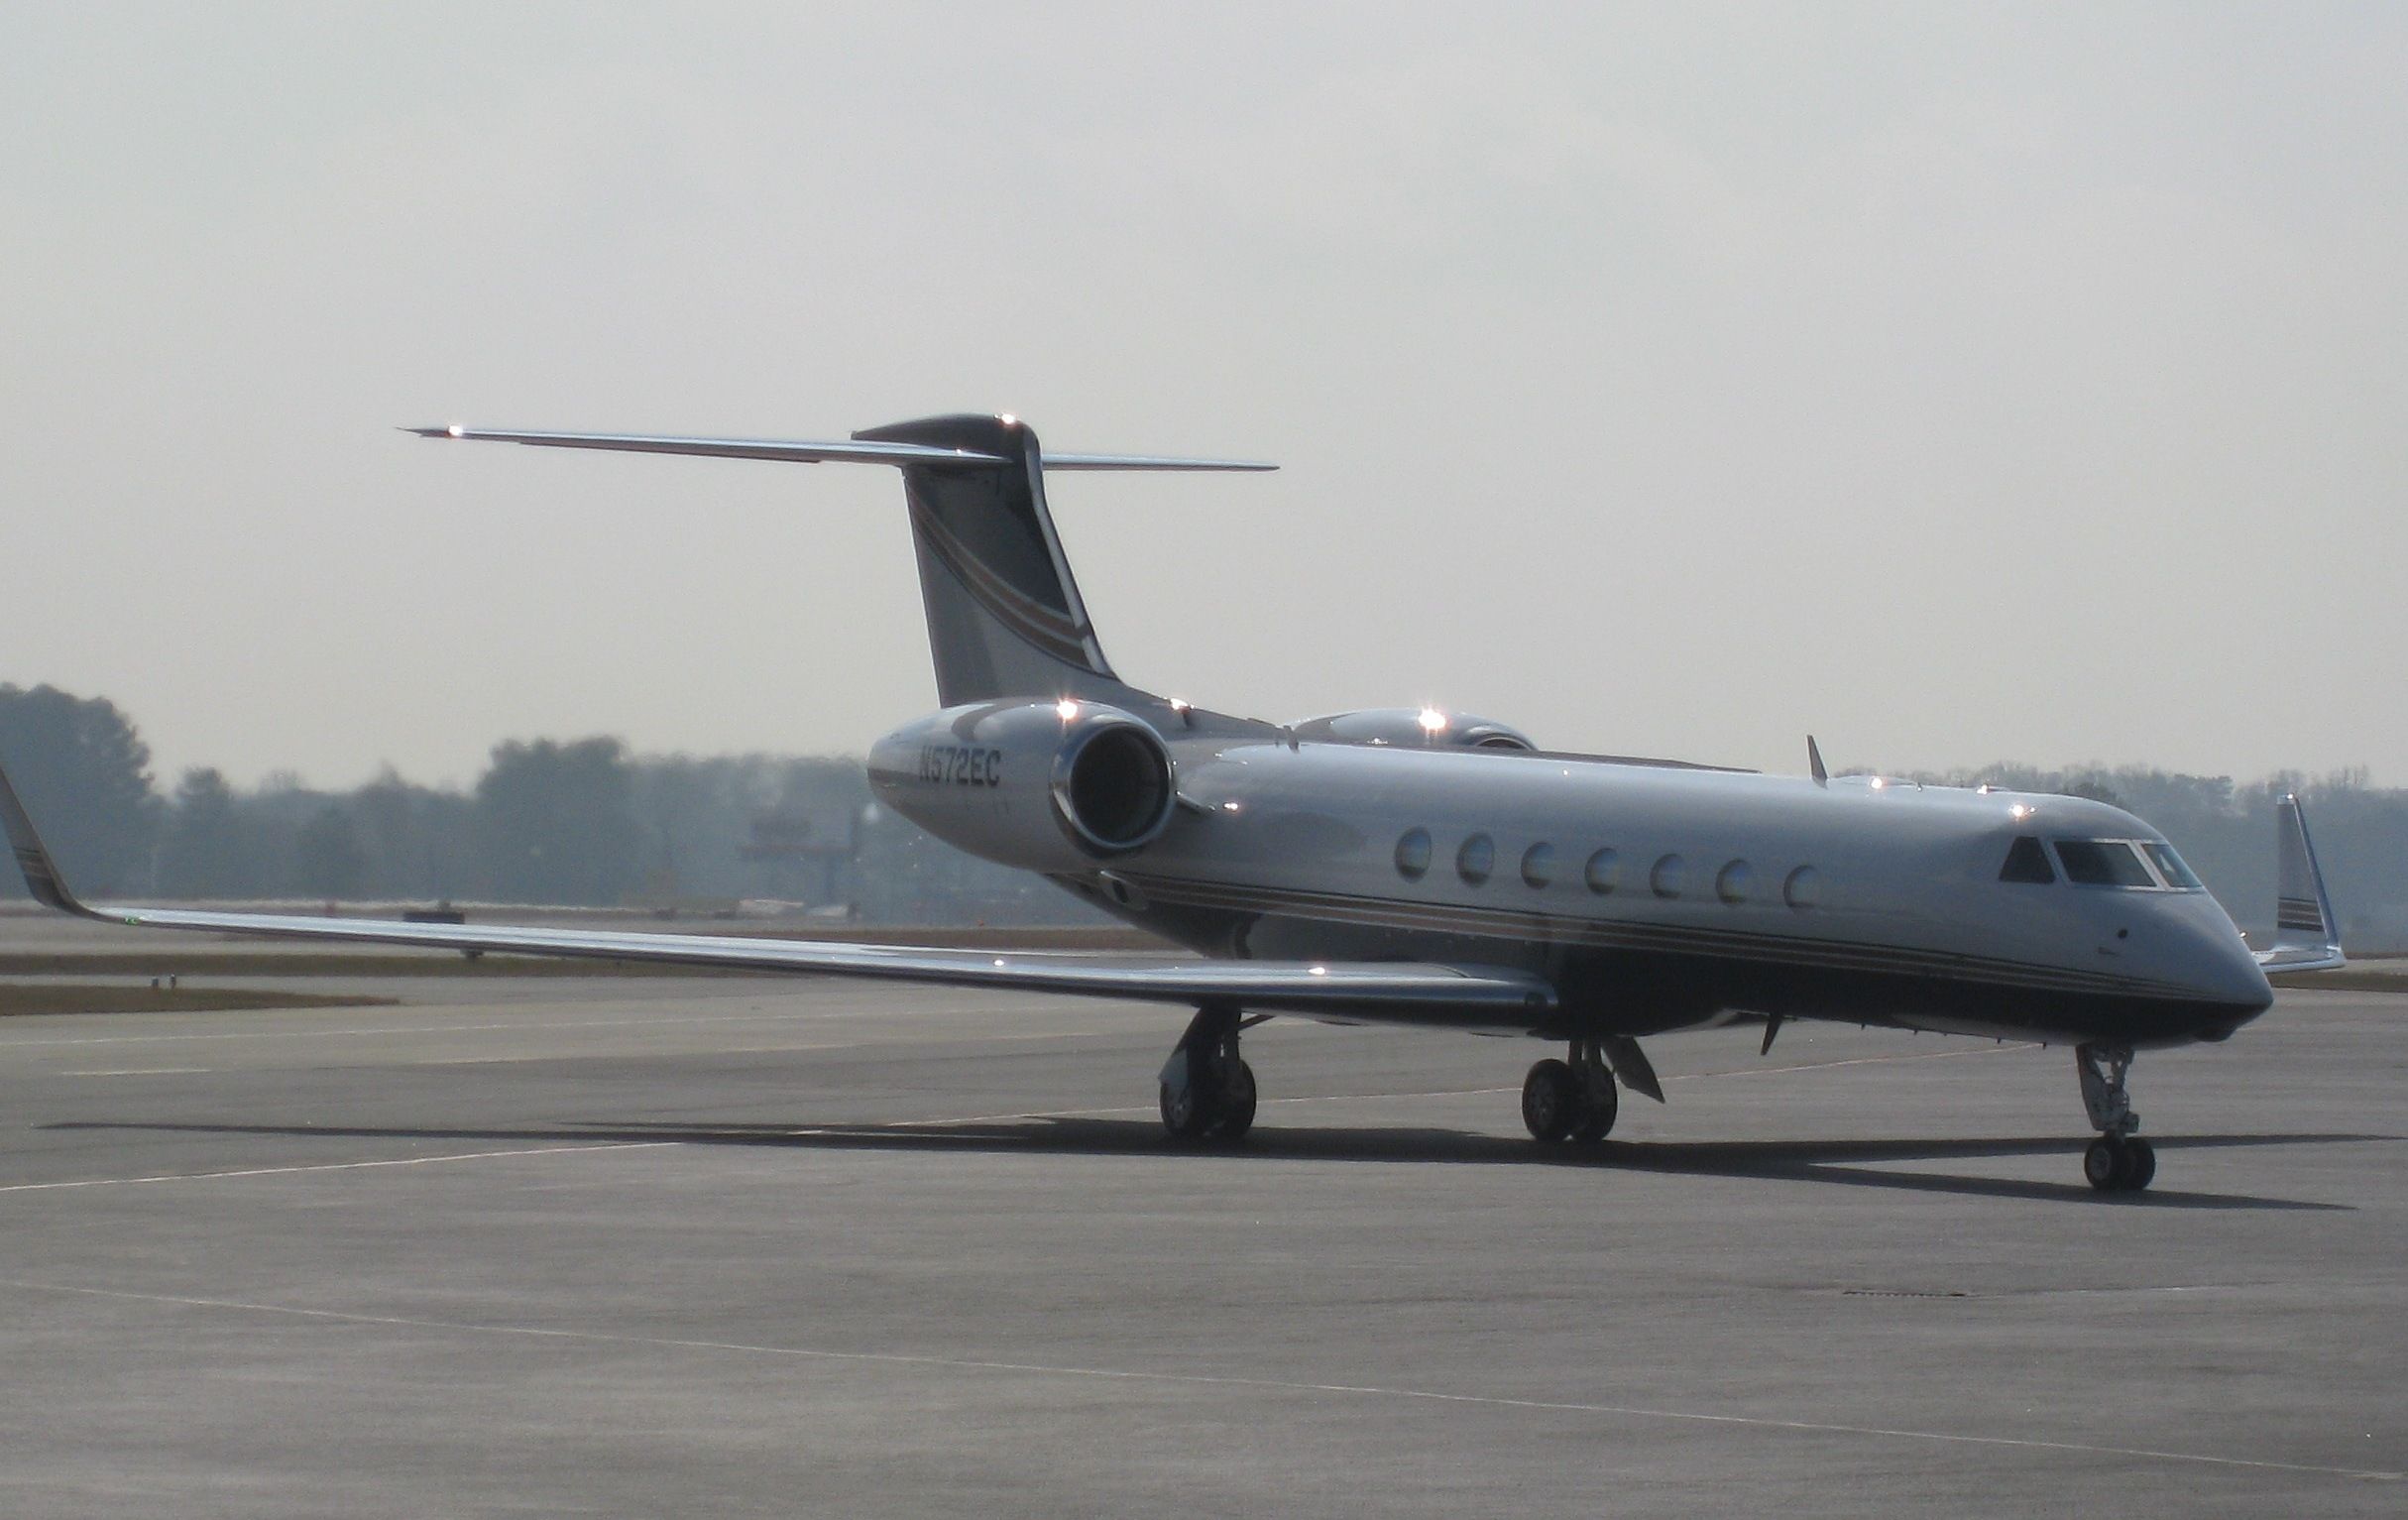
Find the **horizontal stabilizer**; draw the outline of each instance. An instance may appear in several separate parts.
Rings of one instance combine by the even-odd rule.
[[[422,437],[515,443],[533,446],[810,463],[830,462],[932,466],[998,467],[1016,462],[1005,455],[916,443],[868,440],[815,441],[699,438],[682,436],[488,429],[454,425],[401,429]],[[1054,470],[1101,471],[1264,471],[1278,468],[1273,463],[1161,456],[1071,453],[1041,456],[1042,466]]]
[[[2338,936],[2338,925],[2297,796],[2285,795],[2278,804],[2278,885],[2275,945],[2255,953],[2261,968],[2270,973],[2337,969],[2347,963]]]

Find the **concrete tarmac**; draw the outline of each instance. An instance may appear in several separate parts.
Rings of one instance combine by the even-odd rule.
[[[1670,1105],[1626,1098],[1615,1140],[1589,1156],[1543,1152],[1520,1134],[1517,1088],[1536,1043],[1274,1021],[1246,1036],[1265,1099],[1254,1138],[1237,1151],[1171,1147],[1153,1114],[1153,1077],[1182,1023],[1178,1010],[797,979],[380,979],[350,984],[401,1007],[24,1018],[0,1021],[0,1490],[6,1515],[2395,1515],[2408,1508],[2408,997],[2296,992],[2226,1046],[2143,1055],[2133,1093],[2162,1163],[2151,1195],[2101,1199],[2080,1181],[2081,1111],[2070,1052],[1792,1024],[1763,1060],[1750,1027],[1653,1041]]]

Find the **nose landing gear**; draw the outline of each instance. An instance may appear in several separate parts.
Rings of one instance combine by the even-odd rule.
[[[2129,1106],[2125,1079],[2134,1056],[2130,1048],[2085,1043],[2076,1050],[2082,1095],[2090,1122],[2103,1133],[2086,1148],[2083,1161],[2085,1179],[2101,1192],[2138,1192],[2148,1188],[2157,1167],[2152,1145],[2138,1136],[2138,1118]]]
[[[1257,1092],[1252,1071],[1239,1054],[1239,1035],[1246,1023],[1234,1006],[1214,1004],[1200,1008],[1160,1074],[1160,1110],[1164,1125],[1173,1138],[1184,1141],[1236,1141],[1249,1131],[1257,1107]]]
[[[1570,1062],[1549,1058],[1534,1064],[1526,1078],[1521,1108],[1527,1128],[1542,1144],[1598,1143],[1610,1132],[1618,1113],[1618,1094],[1613,1073],[1605,1062],[1599,1041],[1574,1039],[1569,1045]]]

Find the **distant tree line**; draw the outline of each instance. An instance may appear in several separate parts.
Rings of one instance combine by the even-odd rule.
[[[886,923],[1083,923],[1101,917],[1044,881],[963,855],[874,804],[858,760],[831,758],[631,756],[617,739],[509,741],[494,748],[484,771],[467,790],[417,785],[390,771],[351,791],[317,790],[287,774],[241,789],[214,768],[187,769],[162,796],[135,724],[108,699],[0,684],[0,756],[77,891],[96,897],[406,903],[494,902],[652,907],[664,912],[718,912],[760,899]],[[12,871],[4,893],[22,890]]]
[[[649,906],[703,912],[764,898],[889,923],[1096,922],[1095,913],[1037,878],[965,856],[873,804],[858,760],[833,758],[632,756],[614,738],[502,743],[468,790],[421,786],[391,772],[349,792],[312,789],[288,774],[239,789],[213,768],[188,769],[163,797],[135,724],[107,699],[0,684],[0,755],[77,889],[95,896],[412,902],[458,901]],[[2348,942],[2355,949],[2408,948],[2408,790],[2370,786],[2363,770],[2310,777],[2288,772],[2245,783],[2137,766],[2048,769],[2007,763],[1907,776],[1908,780],[2089,796],[2127,808],[2162,830],[2245,927],[2272,921],[2275,802],[2285,791],[2302,794]]]

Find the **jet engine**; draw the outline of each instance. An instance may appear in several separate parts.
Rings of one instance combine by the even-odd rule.
[[[1538,747],[1518,730],[1504,724],[1464,714],[1442,712],[1433,708],[1408,709],[1362,710],[1307,720],[1291,726],[1299,739],[1307,742],[1345,743],[1400,747],[1533,751]]]
[[[1143,848],[1163,834],[1177,812],[1176,770],[1168,746],[1152,726],[1124,710],[1102,703],[1067,699],[1057,703],[981,704],[940,712],[885,737],[871,751],[867,776],[880,799],[936,836],[974,854],[1023,868],[1045,871],[1083,870]]]

